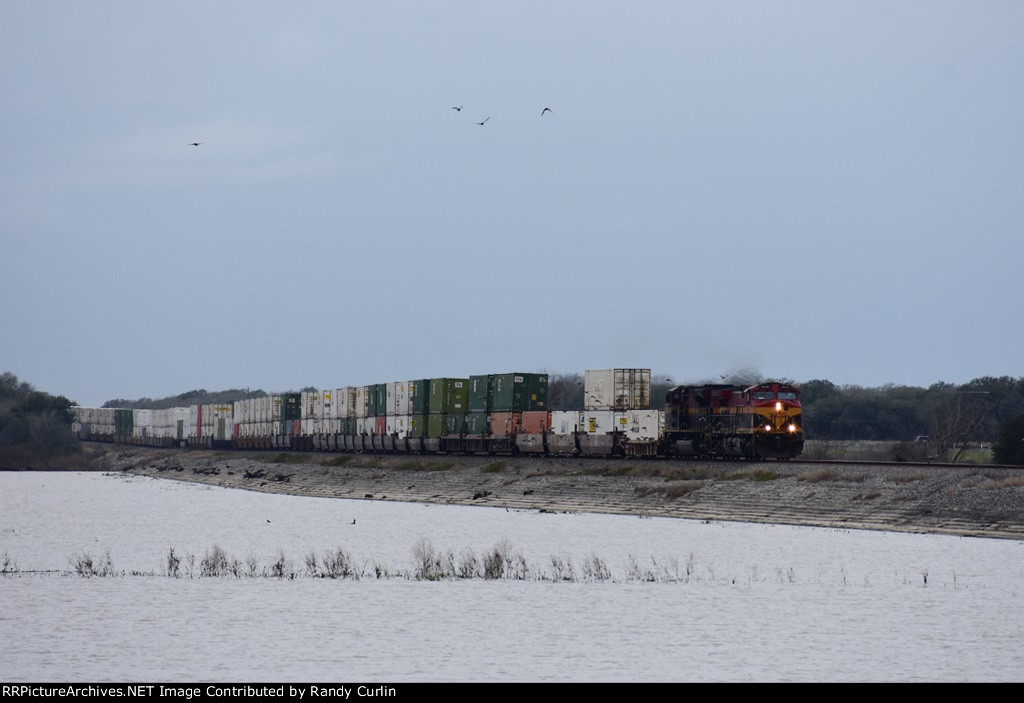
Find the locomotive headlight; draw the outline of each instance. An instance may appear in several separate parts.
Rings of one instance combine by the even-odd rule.
[[[783,406],[781,402],[776,402],[775,407],[776,412],[781,412],[783,408]]]
[[[770,424],[766,424],[764,427],[764,428],[766,432],[770,432],[772,429],[771,425]]]
[[[788,425],[788,431],[791,433],[795,433],[797,429],[796,425],[792,423]]]

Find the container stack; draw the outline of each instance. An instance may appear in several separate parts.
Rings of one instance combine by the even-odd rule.
[[[279,427],[278,434],[288,436],[301,434],[302,406],[302,393],[287,393],[277,397],[281,400],[273,409],[274,416],[271,421]]]
[[[469,378],[436,378],[429,380],[429,392],[426,437],[437,438],[447,435],[464,433],[469,396]]]
[[[134,409],[132,412],[133,417],[132,422],[132,437],[146,437],[151,436],[154,422],[153,410],[149,409]]]
[[[386,384],[386,434],[402,439],[408,436],[410,427],[410,391],[411,381],[397,381]]]
[[[419,379],[408,382],[408,400],[410,415],[408,436],[414,438],[422,438],[427,436],[427,421],[429,414],[430,384],[429,379]]]
[[[650,369],[603,369],[585,371],[584,394],[585,409],[579,416],[577,431],[593,440],[611,434],[622,437],[620,444],[644,445],[631,447],[637,453],[654,453],[664,422],[664,412],[650,409],[651,387]],[[567,418],[562,421],[567,425],[571,420]],[[585,444],[581,441],[581,451]]]
[[[650,369],[607,369],[603,370],[586,370],[585,375],[584,393],[585,409],[579,420],[579,431],[589,434],[626,433],[632,440],[657,440],[660,428],[658,411],[650,411]]]

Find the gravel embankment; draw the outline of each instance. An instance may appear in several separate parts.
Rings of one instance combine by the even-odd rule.
[[[303,453],[245,453],[113,447],[98,453],[95,468],[265,492],[324,497],[488,506],[545,511],[597,512],[695,519],[788,524],[1024,539],[1024,470],[926,468],[870,465],[834,466],[770,462],[754,464],[677,461],[459,456],[386,456]]]

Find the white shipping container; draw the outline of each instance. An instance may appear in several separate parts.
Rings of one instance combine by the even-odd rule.
[[[310,419],[314,419],[318,416],[317,409],[317,405],[320,395],[318,391],[303,391],[301,394],[301,419],[305,420]]]
[[[395,410],[395,415],[402,416],[408,416],[411,412],[410,404],[409,381],[403,381],[401,382],[396,382],[395,397],[396,395]]]
[[[551,430],[553,434],[562,435],[567,435],[571,434],[578,429],[582,429],[581,413],[578,411],[553,411],[550,413],[551,421]]]
[[[347,418],[350,405],[349,400],[349,390],[346,386],[335,390],[334,392],[332,408],[333,417],[340,419]]]
[[[585,370],[584,402],[586,410],[616,410],[620,412],[635,409],[650,409],[650,369],[605,369],[603,370]]]
[[[367,418],[369,411],[369,406],[370,390],[368,386],[361,386],[355,388],[355,408],[354,417],[359,418]]]
[[[331,415],[332,399],[332,391],[320,391],[316,406],[316,410],[315,415],[316,419],[323,421],[329,419]]]
[[[149,430],[152,423],[152,410],[144,409],[134,409],[132,412],[132,436],[139,437],[148,436],[152,433]]]
[[[664,424],[664,411],[654,410],[631,410],[618,416],[617,421],[619,431],[624,433],[627,439],[635,441],[648,440],[659,440]]]
[[[611,410],[585,410],[582,415],[579,431],[589,434],[607,434],[615,431],[618,427],[617,418],[618,414]]]
[[[386,430],[388,435],[394,435],[399,438],[404,438],[408,436],[411,423],[411,417],[407,415],[395,415],[391,416],[387,416],[386,423]]]
[[[189,408],[189,416],[186,428],[185,435],[187,439],[196,439],[199,435],[199,426],[202,410],[202,406],[198,405],[191,405]]]
[[[408,436],[411,429],[411,416],[407,415],[399,415],[395,417],[396,423],[394,433],[399,438],[405,438]],[[405,384],[407,389],[409,387]]]
[[[396,394],[396,382],[387,382],[385,385],[386,392],[385,405],[385,410],[384,414],[387,416],[394,416],[396,412],[397,395]]]

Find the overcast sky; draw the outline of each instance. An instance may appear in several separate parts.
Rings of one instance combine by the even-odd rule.
[[[37,387],[93,406],[115,397],[165,396],[192,389],[336,387],[404,379],[517,371],[582,372],[585,368],[644,367],[686,382],[751,367],[767,377],[867,385],[963,382],[982,375],[1024,376],[1024,3],[987,1],[568,2],[142,2],[7,0],[0,4],[0,243],[0,366]]]

